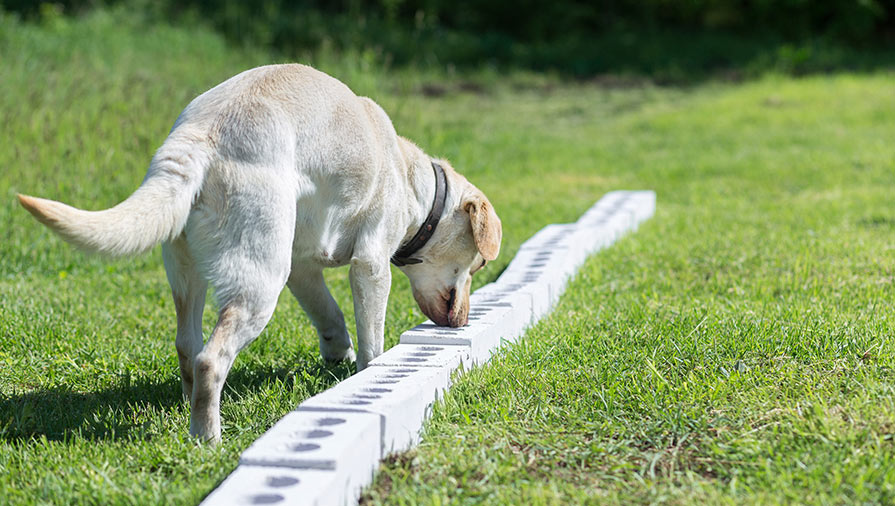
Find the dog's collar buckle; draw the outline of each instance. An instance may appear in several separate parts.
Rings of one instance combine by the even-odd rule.
[[[429,214],[426,219],[412,239],[406,244],[393,254],[390,261],[398,267],[422,263],[422,260],[411,256],[421,249],[433,235],[443,213],[446,201],[447,191],[447,180],[446,175],[442,167],[437,163],[433,161],[432,164],[436,182],[435,195],[432,207]]]

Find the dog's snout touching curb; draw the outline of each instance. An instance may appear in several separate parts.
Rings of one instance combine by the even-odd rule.
[[[440,325],[455,328],[464,326],[468,324],[468,310],[465,306],[468,304],[463,304],[457,305],[457,297],[456,289],[451,289],[447,304],[447,310],[445,314],[445,319],[444,323],[436,322]]]
[[[452,288],[447,303],[446,322],[447,326],[454,328],[465,326],[468,322],[468,316],[461,306],[458,316],[458,313],[456,303],[456,289]]]

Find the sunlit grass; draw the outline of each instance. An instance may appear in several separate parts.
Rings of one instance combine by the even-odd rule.
[[[668,502],[673,503],[887,503],[895,500],[893,341],[895,262],[895,210],[891,200],[893,184],[890,108],[894,101],[891,76],[842,76],[801,80],[771,78],[739,87],[716,86],[646,98],[634,111],[605,117],[596,114],[609,100],[589,89],[566,101],[594,120],[576,123],[526,114],[506,131],[525,123],[536,140],[524,143],[534,162],[564,173],[590,170],[613,187],[656,189],[658,213],[634,235],[590,259],[553,314],[485,367],[464,376],[434,413],[419,450],[393,460],[379,476],[367,499],[400,503],[486,502],[495,504]],[[544,98],[542,112],[558,106],[561,97]]]

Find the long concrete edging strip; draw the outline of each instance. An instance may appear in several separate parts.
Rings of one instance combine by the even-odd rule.
[[[470,298],[469,325],[459,328],[436,327],[430,320],[401,334],[400,343],[371,362],[371,366],[300,404],[243,452],[237,468],[201,504],[207,506],[280,504],[285,505],[355,505],[363,488],[370,484],[382,458],[390,453],[404,451],[418,443],[420,430],[434,403],[451,385],[452,372],[486,362],[502,343],[513,343],[554,307],[569,280],[591,254],[610,245],[654,214],[656,198],[653,191],[614,191],[601,198],[576,223],[548,225],[525,242],[498,280],[477,290]]]

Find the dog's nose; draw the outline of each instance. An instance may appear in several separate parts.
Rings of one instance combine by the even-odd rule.
[[[449,296],[447,303],[447,309],[449,314],[451,314],[452,313],[454,308],[454,304],[456,300],[456,289],[452,288],[450,291]]]
[[[457,318],[453,312],[448,312],[442,315],[432,314],[433,315],[428,315],[435,324],[439,326],[455,328],[465,326],[468,322],[468,316],[464,316],[461,318]]]
[[[437,326],[446,327],[452,327],[450,320],[449,315],[431,315],[430,318]]]
[[[456,289],[451,289],[447,307],[446,317],[448,326],[455,328],[464,326],[468,324],[468,312],[462,307],[456,307]]]
[[[456,328],[465,325],[465,322],[461,322],[462,318],[457,318],[455,309],[456,295],[456,289],[452,288],[450,291],[446,309],[447,309],[446,314],[447,318],[446,318],[448,326]]]

